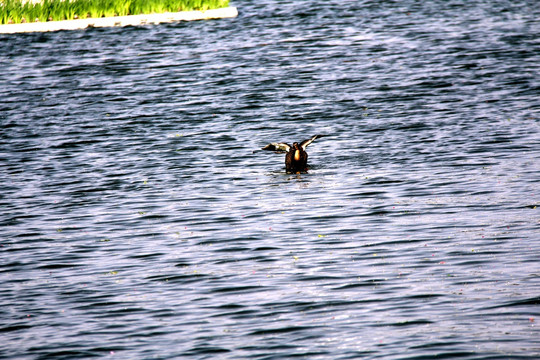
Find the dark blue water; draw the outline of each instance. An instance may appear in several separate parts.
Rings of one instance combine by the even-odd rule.
[[[0,359],[285,359],[538,359],[540,352],[540,9],[536,1],[300,1],[234,1],[240,12],[239,18],[164,25],[0,36]],[[300,141],[316,134],[328,134],[308,147],[310,170],[308,174],[286,174],[283,156],[255,150],[273,141]]]

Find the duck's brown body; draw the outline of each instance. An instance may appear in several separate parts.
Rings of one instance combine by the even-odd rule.
[[[315,139],[324,136],[322,135],[316,135],[308,139],[303,141],[299,144],[296,142],[291,146],[286,143],[272,143],[262,148],[263,150],[267,150],[272,151],[279,153],[286,152],[285,163],[287,172],[293,173],[306,172],[308,169],[307,165],[308,155],[305,150],[308,145],[312,143]]]
[[[285,158],[286,171],[292,173],[303,172],[307,171],[307,164],[308,156],[307,152],[302,149],[297,143],[293,143],[293,148],[288,151]]]

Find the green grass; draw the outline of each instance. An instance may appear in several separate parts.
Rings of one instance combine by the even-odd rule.
[[[94,18],[119,16],[197,10],[205,10],[225,7],[228,6],[229,0],[44,0],[34,4],[30,2],[23,3],[22,0],[0,0],[0,24],[36,22],[68,20],[86,18]]]

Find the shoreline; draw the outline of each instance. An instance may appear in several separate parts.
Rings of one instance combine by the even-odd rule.
[[[56,21],[38,22],[15,24],[6,24],[0,25],[0,34],[22,33],[29,32],[46,32],[64,30],[75,30],[84,29],[90,27],[99,27],[134,26],[165,23],[179,21],[189,21],[236,17],[238,12],[236,7],[224,7],[226,8],[211,9],[204,11],[200,11],[196,10],[192,11],[172,12],[122,16]]]

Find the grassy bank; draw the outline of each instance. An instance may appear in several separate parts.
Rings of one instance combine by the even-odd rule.
[[[0,0],[0,24],[10,24],[53,21],[70,20],[86,18],[96,18],[118,16],[198,10],[216,9],[228,6],[229,0],[44,0],[36,2],[19,0]]]

